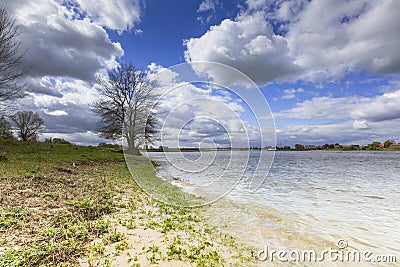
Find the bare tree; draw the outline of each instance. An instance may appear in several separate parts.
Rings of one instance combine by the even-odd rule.
[[[38,137],[38,134],[42,128],[44,121],[38,114],[39,113],[34,113],[31,111],[20,111],[15,114],[11,116],[10,115],[11,120],[15,123],[18,129],[19,133],[19,137],[24,141],[37,141]]]
[[[108,72],[108,78],[102,77],[98,78],[98,91],[102,98],[91,105],[93,111],[101,117],[99,131],[101,136],[106,138],[115,140],[124,137],[128,145],[128,152],[136,155],[140,154],[139,150],[139,146],[144,144],[151,143],[155,140],[157,131],[157,114],[156,110],[157,102],[155,101],[156,95],[155,93],[156,83],[149,79],[147,73],[143,70],[138,70],[131,64],[123,63],[114,70]]]
[[[20,84],[19,82],[27,70],[21,66],[22,60],[24,53],[20,53],[20,43],[17,39],[17,37],[21,32],[19,27],[13,18],[9,16],[9,15],[4,5],[0,5],[0,104],[4,104],[4,101],[17,99],[24,96],[23,90],[24,84]]]

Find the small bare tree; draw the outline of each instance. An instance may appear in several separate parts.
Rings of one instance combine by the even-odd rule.
[[[128,152],[136,155],[140,154],[139,150],[139,146],[147,143],[152,143],[156,137],[157,129],[157,113],[155,109],[157,105],[155,92],[156,84],[148,78],[147,72],[143,70],[138,70],[131,64],[123,63],[114,70],[108,72],[108,78],[102,77],[98,78],[98,89],[101,99],[95,102],[91,106],[93,111],[101,117],[99,131],[101,136],[110,139],[114,139],[125,138],[128,146]]]
[[[20,111],[15,114],[11,116],[10,115],[11,120],[15,123],[18,129],[19,135],[20,138],[24,141],[37,141],[38,137],[38,134],[42,128],[44,121],[38,114],[31,111]]]
[[[13,18],[9,16],[5,6],[0,5],[0,104],[4,104],[4,101],[17,99],[24,96],[23,90],[24,84],[18,83],[27,70],[21,66],[22,60],[24,53],[20,53],[20,43],[17,39],[17,37],[21,32],[19,27]]]

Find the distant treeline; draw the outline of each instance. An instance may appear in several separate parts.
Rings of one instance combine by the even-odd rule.
[[[277,147],[276,150],[294,150],[298,151],[315,150],[340,150],[344,151],[361,150],[400,150],[400,143],[396,145],[396,142],[392,140],[388,140],[382,143],[380,142],[373,142],[367,145],[362,146],[358,145],[342,145],[338,143],[333,144],[315,145],[309,145],[295,144],[294,148],[293,148],[289,146]]]

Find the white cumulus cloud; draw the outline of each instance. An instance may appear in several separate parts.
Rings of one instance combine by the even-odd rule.
[[[20,36],[22,48],[27,50],[24,58],[24,62],[30,69],[29,76],[41,78],[44,76],[65,77],[69,77],[84,80],[92,80],[96,72],[102,68],[108,68],[114,64],[116,58],[123,55],[123,51],[119,43],[112,42],[104,29],[86,18],[80,19],[70,19],[71,12],[65,7],[61,5],[56,1],[46,0],[28,1],[30,0],[22,0],[17,3],[11,2],[7,3],[10,14],[16,17],[17,21],[21,26],[22,32]]]
[[[187,39],[185,57],[187,61],[214,61],[229,65],[242,71],[249,76],[259,85],[263,85],[275,79],[288,81],[299,80],[318,82],[329,80],[339,80],[349,73],[365,72],[375,74],[386,74],[400,72],[400,54],[397,47],[400,42],[400,36],[398,28],[400,24],[400,1],[388,0],[377,1],[373,0],[326,0],[316,1],[294,0],[283,1],[257,0],[247,0],[247,9],[240,12],[235,19],[225,19],[219,25],[211,26],[209,30],[200,37]],[[215,79],[223,79],[223,73],[207,69],[208,74]]]
[[[136,23],[140,22],[144,2],[139,0],[75,0],[79,5],[79,9],[87,14],[90,19],[95,22],[110,29],[119,31],[121,32],[133,28]]]
[[[325,0],[323,1],[313,1],[306,5],[299,14],[297,20],[289,26],[287,37],[290,55],[296,58],[295,62],[306,70],[302,77],[314,81],[319,81],[325,79],[338,79],[348,72],[366,71],[372,73],[386,74],[400,71],[400,55],[397,50],[400,42],[400,34],[397,26],[400,22],[400,2],[389,0],[376,1],[364,0],[355,0],[351,1],[341,0]]]
[[[198,38],[191,38],[185,42],[187,49],[185,53],[185,57],[187,61],[212,61],[228,65],[241,71],[247,75],[258,84],[264,84],[279,77],[287,76],[298,72],[298,67],[293,63],[294,59],[288,55],[289,51],[287,45],[287,41],[281,36],[275,34],[271,25],[267,23],[264,12],[258,12],[250,14],[245,13],[239,15],[235,20],[225,19],[219,25],[213,26],[202,36]],[[222,72],[217,69],[208,70],[206,69],[198,69],[198,71],[205,72],[217,82],[222,81],[231,81],[231,83],[239,82],[233,77],[226,77],[226,73]]]

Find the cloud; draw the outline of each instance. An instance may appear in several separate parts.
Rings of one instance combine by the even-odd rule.
[[[169,69],[159,65],[157,65],[154,61],[147,66],[147,68],[149,71],[149,78],[156,81],[161,87],[165,87],[168,88],[172,86],[176,83],[176,79],[178,75],[177,73]]]
[[[202,89],[190,84],[183,84],[180,86],[175,86],[174,89],[163,95],[160,105],[160,110],[164,115],[160,119],[163,123],[163,127],[169,128],[175,134],[170,134],[169,139],[174,142],[181,130],[190,126],[186,133],[190,133],[191,140],[194,137],[206,136],[210,137],[216,134],[212,131],[208,131],[210,125],[214,128],[215,124],[220,124],[221,129],[224,128],[231,134],[243,133],[243,122],[240,119],[240,115],[244,110],[240,102],[232,96],[219,96],[214,89]],[[208,121],[203,126],[201,123],[202,121]],[[238,123],[242,126],[238,127]]]
[[[259,9],[267,6],[268,2],[267,0],[247,0],[246,3],[248,6],[250,10]]]
[[[216,8],[216,4],[218,4],[218,1],[210,0],[205,0],[201,2],[197,11],[197,12],[214,11],[215,13]]]
[[[302,77],[314,81],[319,81],[323,79],[338,79],[348,72],[366,71],[371,73],[386,74],[400,71],[400,56],[397,48],[400,41],[400,35],[396,25],[400,24],[400,2],[387,0],[380,1],[358,0],[351,1],[339,0],[327,0],[325,1],[313,1],[307,4],[298,16],[298,20],[289,25],[287,37],[290,55],[296,58],[296,63],[307,70]]]
[[[298,93],[304,92],[304,89],[300,88],[296,89],[292,88],[288,89],[283,90],[284,95],[281,97],[284,99],[291,99],[295,98],[297,92]]]
[[[202,13],[202,15],[197,17],[197,20],[201,22],[202,24],[209,23],[212,19],[216,17],[215,15],[217,8],[217,7],[219,4],[219,0],[203,0],[200,4],[198,10],[197,8],[197,13]]]
[[[202,36],[198,38],[191,38],[185,41],[186,49],[185,56],[186,62],[195,61],[209,61],[216,62],[228,65],[241,71],[247,75],[258,84],[264,84],[277,78],[294,74],[298,72],[299,68],[293,63],[294,59],[288,55],[289,51],[287,45],[287,41],[281,36],[274,34],[272,26],[267,23],[264,12],[257,12],[250,14],[246,13],[238,15],[235,20],[225,19],[219,25],[213,26]],[[201,72],[205,72],[217,82],[224,81],[230,81],[231,84],[237,82],[234,77],[226,77],[226,73],[217,69],[202,69],[201,65],[197,65],[197,71]]]
[[[369,129],[370,127],[367,122],[366,120],[356,120],[355,122],[354,120],[353,127],[355,129]]]
[[[29,76],[24,80],[26,81],[28,85],[25,89],[27,92],[32,93],[48,95],[56,97],[61,97],[63,96],[61,92],[54,88],[52,81],[55,81],[50,77],[46,76],[34,78]]]
[[[95,146],[99,144],[101,142],[107,142],[107,140],[99,137],[97,133],[90,131],[86,131],[88,132],[67,133],[52,132],[44,133],[41,135],[43,141],[46,138],[62,138],[76,144],[81,145],[91,145]]]
[[[181,65],[177,65],[176,68],[167,69],[154,63],[149,65],[153,79],[156,79],[163,86],[157,90],[161,95],[159,109],[160,113],[161,131],[161,143],[170,147],[184,146],[195,147],[202,145],[214,143],[216,146],[235,147],[247,147],[251,143],[260,143],[261,135],[260,130],[254,122],[254,113],[246,106],[245,98],[251,94],[247,94],[242,100],[239,94],[231,89],[219,87],[207,82],[209,79],[202,80],[201,78],[192,76],[192,74],[186,71],[192,70],[188,64],[186,69]],[[260,100],[259,96],[256,100]],[[246,89],[243,90],[248,93]]]
[[[121,0],[117,1],[103,0],[76,0],[79,10],[84,13],[94,22],[113,30],[116,30],[120,32],[134,28],[135,23],[139,23],[141,19],[141,14],[144,7],[144,2],[140,0]]]
[[[367,97],[350,96],[352,97],[340,97],[336,98],[330,97],[317,97],[297,103],[295,107],[274,114],[276,118],[316,119],[333,119],[338,120],[349,119],[353,119],[362,121],[375,122],[398,119],[400,118],[400,90],[369,98]],[[356,125],[362,125],[359,121]]]
[[[272,14],[275,18],[276,19],[285,22],[292,22],[297,20],[299,14],[303,9],[306,4],[308,4],[308,0],[293,0],[285,1],[279,0],[281,1],[274,1],[276,9],[274,13]]]
[[[97,137],[87,143],[89,137],[96,132],[98,126],[97,123],[99,119],[90,109],[89,104],[93,102],[98,97],[95,88],[89,83],[81,80],[71,79],[68,80],[59,78],[55,78],[50,83],[48,90],[51,91],[60,92],[61,96],[47,95],[49,94],[30,93],[26,98],[22,99],[20,108],[24,110],[33,110],[38,112],[45,122],[44,124],[43,137],[60,137],[75,142],[79,141],[79,137],[85,138],[86,144],[92,144],[104,141],[105,140]],[[89,136],[84,134],[91,131]],[[84,141],[82,139],[80,143]]]
[[[10,12],[15,16],[22,29],[20,37],[22,48],[27,50],[24,59],[24,64],[30,68],[29,76],[34,77],[50,76],[57,77],[69,77],[84,80],[92,80],[96,72],[102,68],[107,68],[115,64],[115,59],[123,55],[123,51],[119,43],[112,42],[103,28],[86,18],[80,19],[72,19],[70,11],[56,1],[46,0],[30,1],[27,0],[23,1],[19,1],[18,5],[12,2],[8,3]]]
[[[295,0],[284,1],[256,0],[247,0],[248,9],[240,12],[235,19],[227,19],[215,26],[211,26],[207,32],[198,38],[191,38],[185,42],[186,48],[185,57],[187,61],[214,61],[229,65],[242,71],[252,78],[258,85],[263,85],[275,79],[289,81],[302,80],[316,82],[331,80],[339,80],[349,73],[367,72],[373,74],[387,74],[400,72],[400,55],[398,51],[400,36],[397,25],[400,25],[400,2],[389,0],[376,1],[370,0],[331,0],[317,1]],[[222,79],[223,74],[216,71],[207,70],[210,76],[216,79]]]
[[[143,30],[141,29],[135,29],[134,32],[136,35],[141,35],[143,32]]]
[[[360,119],[364,119],[368,121],[377,122],[396,119],[400,118],[400,90],[390,93],[386,93],[381,96],[376,97],[372,99],[361,104],[351,112],[352,117],[358,118]]]
[[[351,111],[355,106],[359,104],[360,98],[356,97],[352,97],[334,98],[323,96],[325,97],[317,97],[297,103],[296,106],[290,109],[278,112],[274,114],[275,118],[285,118],[308,119],[345,119],[351,117]]]
[[[43,109],[43,112],[48,115],[55,116],[65,116],[69,114],[63,110],[56,110],[50,111],[47,109]]]
[[[377,96],[371,97],[349,96],[351,97],[318,97],[298,103],[293,108],[275,113],[274,116],[277,120],[277,124],[281,125],[277,130],[278,135],[281,142],[292,144],[301,142],[311,144],[334,143],[338,142],[346,144],[366,144],[377,140],[382,142],[388,139],[392,139],[397,140],[400,135],[400,129],[392,126],[400,123],[400,89]],[[286,119],[290,119],[289,122],[297,124],[282,126]],[[320,119],[324,120],[324,124],[317,124]]]

